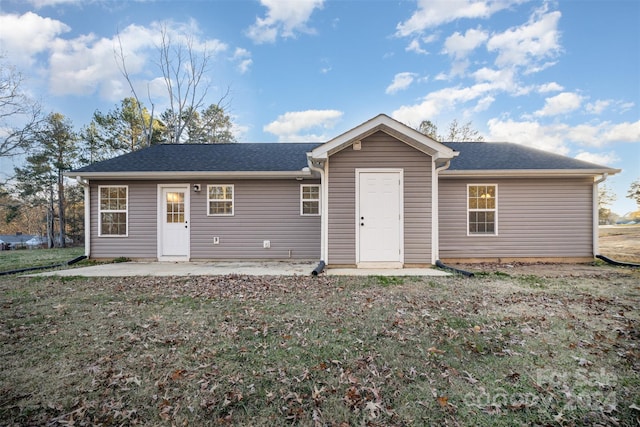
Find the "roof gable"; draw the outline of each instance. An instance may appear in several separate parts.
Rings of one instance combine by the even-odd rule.
[[[384,132],[397,139],[431,156],[436,160],[443,159],[450,159],[458,155],[455,151],[416,130],[409,127],[395,120],[384,114],[381,114],[315,148],[311,153],[311,157],[315,159],[325,159],[337,152],[351,145],[356,141],[363,139],[379,131]]]

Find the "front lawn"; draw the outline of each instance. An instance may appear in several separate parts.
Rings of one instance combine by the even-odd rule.
[[[36,249],[25,249],[4,251],[0,251],[0,272],[8,271],[38,266],[43,266],[64,263],[77,257],[84,254],[84,247],[72,247],[70,248]]]
[[[244,276],[168,278],[0,278],[0,346],[2,354],[0,373],[0,425],[319,425],[338,426],[471,425],[476,426],[551,425],[636,425],[640,412],[640,368],[639,331],[640,272],[599,265],[579,274],[521,275],[515,270],[488,271],[475,277],[413,278],[254,277]]]

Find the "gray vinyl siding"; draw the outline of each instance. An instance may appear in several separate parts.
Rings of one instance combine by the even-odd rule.
[[[432,165],[432,158],[383,132],[379,131],[362,140],[361,150],[357,151],[349,147],[329,157],[328,190],[328,256],[330,264],[356,264],[356,242],[355,229],[356,225],[355,168],[390,168],[403,169],[404,189],[404,263],[420,264],[431,263],[431,241],[432,215],[431,204],[432,185],[431,181]]]
[[[155,182],[146,182],[106,181],[102,182],[91,181],[91,240],[91,258],[115,258],[119,257],[138,258],[157,258],[157,246],[156,242],[157,230],[157,186]],[[98,185],[127,185],[129,190],[128,199],[128,237],[98,237]]]
[[[295,259],[316,260],[320,259],[320,216],[300,216],[300,184],[319,184],[318,180],[229,180],[193,181],[189,184],[201,183],[201,192],[190,192],[191,212],[191,259],[244,259]],[[105,182],[92,181],[91,186],[91,258],[114,258],[118,257],[141,258],[157,258],[157,184],[169,184],[170,182],[113,181]],[[129,202],[128,237],[98,237],[98,185],[129,185]],[[234,199],[234,216],[207,216],[207,184],[233,184],[235,192]],[[271,240],[271,249],[263,249],[263,240]],[[213,236],[219,237],[219,245],[213,245]]]
[[[319,180],[310,180],[298,181],[289,178],[288,180],[235,180],[197,181],[192,183],[200,183],[203,190],[199,193],[191,192],[191,259],[255,260],[264,259],[274,259],[278,260],[293,259],[320,260],[321,216],[300,216],[300,184],[319,184]],[[234,184],[234,216],[207,216],[207,184]],[[270,240],[271,249],[263,249],[263,240]],[[213,237],[219,237],[219,245],[213,245]]]
[[[592,191],[593,181],[588,178],[537,179],[466,179],[440,178],[439,190],[440,257],[444,259],[467,258],[520,258],[593,257]],[[473,183],[498,184],[497,219],[498,236],[467,236],[467,184]]]

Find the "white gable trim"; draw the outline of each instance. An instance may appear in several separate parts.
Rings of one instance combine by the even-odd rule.
[[[451,159],[459,154],[450,148],[415,130],[395,120],[384,114],[383,113],[315,148],[311,153],[311,157],[315,159],[326,159],[333,154],[351,145],[355,141],[362,139],[378,131],[382,131],[407,144],[420,151],[432,156],[434,160],[447,159]]]

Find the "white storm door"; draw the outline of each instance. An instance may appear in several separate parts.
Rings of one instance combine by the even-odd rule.
[[[359,263],[369,263],[373,262],[384,263],[402,262],[401,244],[402,240],[402,199],[401,195],[402,185],[402,175],[400,171],[373,171],[369,172],[363,171],[357,171],[358,197],[358,220],[357,224],[358,234]]]
[[[190,244],[189,187],[190,186],[161,187],[159,213],[159,259],[162,260],[188,260],[190,252],[189,250]]]

